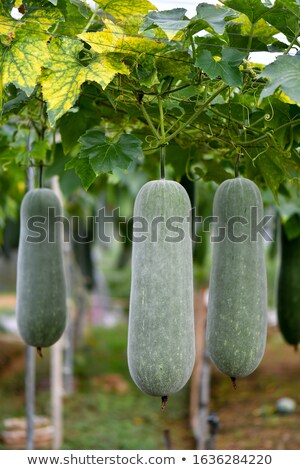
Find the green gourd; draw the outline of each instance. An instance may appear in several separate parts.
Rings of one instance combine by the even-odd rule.
[[[54,219],[61,217],[62,213],[60,201],[52,190],[44,188],[32,190],[25,195],[21,205],[21,227],[19,245],[17,269],[17,323],[20,334],[26,344],[37,348],[39,352],[45,347],[53,345],[61,336],[65,328],[66,320],[66,292],[62,250],[62,222]]]
[[[212,262],[210,279],[206,337],[208,351],[212,360],[219,370],[232,378],[234,385],[237,378],[249,375],[257,368],[263,356],[265,348],[267,327],[267,289],[264,241],[260,233],[256,233],[255,226],[263,217],[263,207],[261,195],[257,186],[251,181],[245,178],[238,177],[223,182],[216,191],[213,207],[213,214],[216,218],[213,231],[214,239],[212,245]]]
[[[280,245],[280,266],[277,284],[277,312],[279,328],[286,342],[292,345],[297,349],[298,344],[300,341],[300,235],[293,239],[289,240],[285,232],[283,223],[281,224],[279,241]]]
[[[163,397],[163,406],[168,395],[175,393],[183,387],[191,376],[195,360],[193,290],[192,245],[189,220],[191,207],[189,198],[184,188],[177,182],[162,179],[148,182],[142,187],[137,196],[134,208],[134,222],[132,256],[132,272],[129,319],[128,348],[128,364],[132,379],[141,390],[149,395]]]

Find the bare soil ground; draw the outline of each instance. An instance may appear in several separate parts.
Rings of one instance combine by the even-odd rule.
[[[267,346],[265,355],[258,369],[248,377],[238,380],[236,391],[232,386],[231,381],[215,369],[213,369],[211,389],[212,393],[210,409],[217,413],[220,423],[215,445],[215,449],[284,449],[289,450],[300,449],[300,351],[296,352],[293,348],[284,342],[277,328],[273,327],[269,329]],[[296,412],[288,415],[281,415],[276,412],[276,401],[282,397],[291,397],[297,402]]]
[[[230,379],[221,374],[216,368],[212,367],[210,412],[215,412],[220,420],[220,424],[215,443],[215,448],[220,450],[233,449],[300,449],[300,350],[296,353],[293,348],[285,343],[276,327],[269,328],[267,346],[263,360],[257,370],[249,376],[237,381],[237,390],[233,389]],[[18,340],[10,338],[9,335],[2,335],[0,361],[0,383],[11,379],[24,369],[24,346]],[[168,411],[164,417],[164,427],[171,430],[172,447],[176,449],[193,449],[195,445],[189,426],[187,392],[181,397],[180,414],[177,419],[168,419]],[[279,415],[276,411],[275,405],[277,400],[283,397],[291,397],[297,402],[297,408],[295,413],[288,415]],[[15,296],[0,296],[0,308],[14,308]]]
[[[5,308],[11,309],[15,308],[16,302],[16,296],[14,295],[0,295],[0,309]]]

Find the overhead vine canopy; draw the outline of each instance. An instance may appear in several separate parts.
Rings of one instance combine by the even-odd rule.
[[[0,98],[1,116],[0,144],[1,178],[16,178],[16,168],[39,163],[51,165],[55,159],[55,146],[61,142],[63,151],[61,156],[66,174],[77,174],[86,190],[94,184],[98,176],[119,169],[127,172],[130,178],[140,167],[154,176],[159,148],[166,147],[167,160],[175,178],[179,179],[186,171],[191,177],[219,183],[233,175],[237,159],[240,173],[263,187],[269,187],[277,201],[279,192],[287,195],[297,193],[300,183],[300,55],[299,51],[300,5],[298,0],[276,0],[274,4],[267,0],[224,0],[217,6],[200,2],[193,18],[188,18],[184,7],[160,12],[148,0],[98,0],[95,12],[82,0],[63,0],[21,1],[4,0],[0,5],[0,40],[1,62]],[[258,63],[255,52],[272,53],[276,59],[266,67]],[[19,19],[14,18],[17,7],[21,14]],[[61,165],[56,163],[56,170],[62,171]]]

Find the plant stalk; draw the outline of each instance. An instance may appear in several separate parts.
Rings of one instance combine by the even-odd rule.
[[[159,142],[160,139],[160,136],[155,127],[150,116],[149,115],[143,103],[141,103],[140,106],[142,112],[144,117],[148,124],[153,134]]]
[[[228,88],[228,85],[221,84],[223,85],[217,89],[199,108],[194,114],[175,131],[165,139],[165,143],[167,143],[174,139],[180,132],[195,121],[199,116],[214,99],[223,91]]]
[[[166,152],[166,148],[165,146],[161,146],[160,149],[160,179],[165,179],[165,170]]]

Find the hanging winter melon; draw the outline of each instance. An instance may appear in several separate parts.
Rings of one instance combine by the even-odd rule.
[[[262,358],[265,349],[267,325],[267,289],[264,241],[260,233],[255,233],[255,223],[263,218],[263,208],[261,195],[257,186],[250,180],[238,177],[234,179],[227,180],[220,185],[216,192],[214,200],[213,213],[217,220],[214,224],[214,241],[212,251],[212,263],[209,288],[209,296],[206,337],[208,350],[211,358],[219,370],[233,379],[248,375],[256,369]]]
[[[134,226],[139,228],[139,232],[134,231],[132,258],[132,275],[129,320],[128,349],[128,362],[131,375],[137,386],[144,392],[151,395],[163,397],[165,402],[167,396],[180,390],[190,378],[194,364],[195,355],[194,334],[192,245],[189,219],[191,206],[188,195],[182,186],[175,182],[162,179],[149,182],[142,187],[136,198],[134,209]]]
[[[23,199],[21,207],[21,228],[19,246],[17,270],[17,322],[19,331],[25,343],[35,347],[39,350],[52,345],[60,338],[65,328],[66,320],[66,292],[62,253],[62,224],[53,218],[61,216],[62,211],[60,201],[51,189],[42,188],[29,191]]]
[[[291,344],[297,349],[300,338],[300,236],[293,239],[289,240],[285,232],[284,225],[280,225],[280,266],[277,287],[277,311],[279,327],[282,334],[287,343]]]

